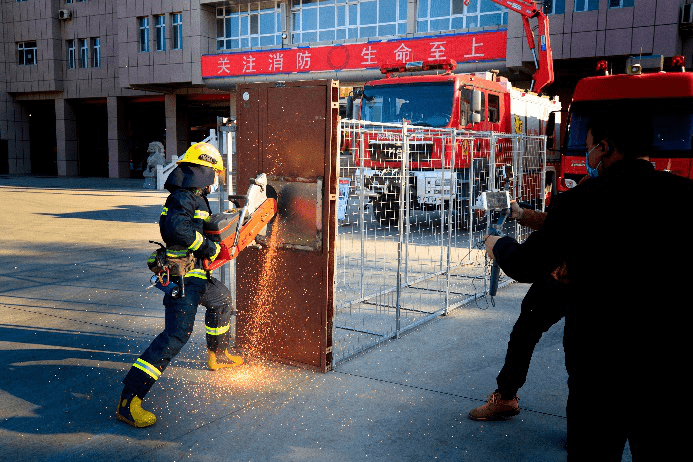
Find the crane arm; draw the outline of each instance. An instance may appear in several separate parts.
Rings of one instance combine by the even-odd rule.
[[[549,23],[548,19],[541,9],[537,8],[535,4],[529,0],[492,0],[492,1],[517,13],[522,15],[523,23],[528,44],[533,57],[536,70],[533,76],[533,86],[538,94],[554,81],[553,63],[552,52],[550,44]],[[539,49],[538,55],[536,50],[537,46],[534,34],[528,19],[537,17],[538,25],[539,41],[538,45]]]

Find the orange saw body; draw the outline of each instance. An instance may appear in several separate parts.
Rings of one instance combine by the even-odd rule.
[[[253,243],[256,237],[261,234],[267,225],[277,213],[277,201],[272,198],[267,198],[253,213],[240,228],[238,232],[238,223],[242,213],[238,210],[228,213],[213,214],[205,225],[204,234],[212,240],[219,243],[221,247],[220,253],[214,261],[204,260],[204,270],[211,271],[217,269],[237,257],[239,253],[249,245]],[[234,249],[237,233],[239,233],[237,243]]]
[[[204,270],[211,271],[217,269],[233,259],[245,248],[253,243],[259,234],[264,234],[268,223],[273,219],[277,212],[276,194],[272,197],[267,196],[268,188],[266,174],[262,173],[250,180],[250,186],[245,196],[229,196],[229,200],[236,199],[242,199],[245,203],[242,209],[211,215],[204,223],[204,233],[208,238],[220,244],[221,250],[213,262],[207,259],[203,263]]]

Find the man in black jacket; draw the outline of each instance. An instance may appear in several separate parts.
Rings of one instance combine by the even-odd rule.
[[[218,186],[218,177],[224,170],[222,157],[213,145],[206,143],[197,143],[190,147],[166,181],[165,188],[170,192],[160,217],[160,231],[170,257],[186,257],[191,254],[192,266],[184,275],[172,278],[174,282],[184,282],[185,296],[165,294],[163,301],[165,308],[165,328],[133,365],[123,381],[124,385],[116,414],[118,419],[136,427],[148,427],[156,422],[155,415],[141,407],[142,400],[171,361],[187,342],[191,335],[198,305],[206,306],[205,322],[208,353],[208,364],[211,370],[227,367],[234,367],[244,363],[241,357],[228,353],[230,320],[232,313],[232,301],[230,291],[218,280],[205,271],[202,262],[206,258],[214,261],[221,249],[219,244],[207,238],[203,233],[203,225],[211,211],[206,195]]]
[[[522,282],[534,282],[565,262],[569,280],[564,344],[569,377],[568,420],[568,461],[620,461],[625,444],[628,439],[634,461],[675,460],[672,454],[683,452],[682,428],[674,423],[681,412],[680,406],[667,400],[667,395],[686,390],[676,372],[687,360],[690,347],[683,341],[690,328],[690,301],[683,298],[682,292],[693,278],[693,247],[681,241],[681,226],[693,203],[693,181],[654,169],[647,157],[654,140],[661,142],[660,135],[654,136],[648,125],[625,114],[612,114],[601,121],[593,123],[586,138],[588,170],[593,178],[562,194],[560,203],[550,210],[542,227],[521,244],[508,237],[487,237],[487,249],[508,276]]]

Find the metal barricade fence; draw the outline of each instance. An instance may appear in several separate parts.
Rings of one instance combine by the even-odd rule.
[[[545,137],[410,126],[406,124],[378,124],[344,119],[340,123],[340,173],[336,270],[336,309],[334,322],[333,353],[336,364],[451,310],[474,301],[486,307],[488,302],[482,299],[487,291],[487,266],[482,242],[488,221],[495,218],[482,216],[473,208],[480,191],[507,189],[513,198],[529,203],[533,208],[543,210],[545,186]],[[529,230],[510,220],[504,231],[522,241],[528,234]],[[501,286],[511,281],[504,277]]]

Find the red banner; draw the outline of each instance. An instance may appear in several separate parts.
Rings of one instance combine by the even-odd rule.
[[[214,54],[201,56],[202,78],[217,78],[258,75],[370,69],[377,69],[384,64],[406,63],[416,61],[439,61],[452,59],[460,63],[505,59],[507,30],[448,35],[374,42],[316,47],[294,48]]]

